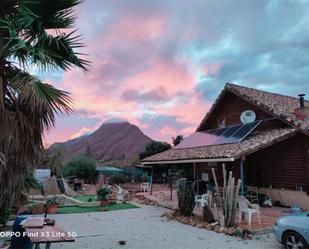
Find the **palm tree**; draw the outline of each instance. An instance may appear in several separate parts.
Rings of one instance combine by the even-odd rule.
[[[81,2],[77,0],[0,0],[0,7],[0,139],[0,214],[10,208],[16,196],[23,188],[25,176],[30,173],[38,158],[38,154],[43,147],[42,138],[43,132],[53,127],[55,120],[55,114],[63,115],[72,111],[72,103],[69,93],[58,89],[43,82],[38,78],[30,74],[29,70],[33,68],[37,70],[68,70],[75,66],[84,70],[88,68],[89,62],[81,57],[75,50],[83,46],[80,42],[80,36],[76,36],[72,30],[75,18],[72,8]],[[69,28],[70,32],[66,32]]]

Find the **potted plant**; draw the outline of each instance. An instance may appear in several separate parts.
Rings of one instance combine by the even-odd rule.
[[[110,186],[104,186],[100,187],[97,191],[98,200],[102,201],[101,202],[101,206],[105,206],[109,204],[110,203],[108,199],[107,198],[107,197],[110,193],[111,191]]]
[[[47,199],[46,206],[48,215],[49,214],[56,214],[57,209],[59,205],[58,200],[58,198],[56,197],[54,197],[52,198],[48,200]]]

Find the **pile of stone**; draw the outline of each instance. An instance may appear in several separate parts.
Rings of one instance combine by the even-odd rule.
[[[170,213],[164,215],[170,219],[175,220],[182,223],[200,228],[205,229],[219,233],[224,233],[231,236],[237,236],[238,238],[245,239],[251,239],[252,237],[252,231],[249,230],[245,228],[244,229],[233,227],[228,228],[220,226],[219,222],[208,223],[202,220],[200,217],[196,216],[192,216],[186,217],[188,216],[183,216],[177,211]]]
[[[151,200],[142,195],[136,195],[134,196],[133,197],[134,201],[135,201],[140,204],[147,205],[159,206],[159,203],[153,200]]]

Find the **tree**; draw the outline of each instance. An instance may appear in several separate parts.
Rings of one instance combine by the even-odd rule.
[[[65,157],[65,148],[60,146],[50,149],[51,148],[47,149],[41,151],[40,156],[39,163],[39,167],[46,168],[50,169],[53,176],[54,174],[56,177],[60,177],[62,172],[62,168],[64,163]]]
[[[130,165],[133,166],[141,164],[140,163],[140,158],[139,154],[138,154],[134,155],[134,156],[130,162]]]
[[[80,178],[85,180],[85,182],[89,183],[93,183],[95,179],[96,175],[96,162],[92,159],[88,157],[82,155],[80,156],[76,156],[67,161],[64,165],[63,170],[63,175],[66,176],[76,176]]]
[[[81,2],[78,0],[0,0],[0,128],[0,165],[0,216],[2,210],[9,210],[16,196],[22,189],[25,175],[30,173],[37,162],[38,156],[43,147],[42,134],[54,126],[56,114],[63,115],[72,111],[71,99],[69,93],[42,82],[38,77],[31,75],[29,71],[34,68],[41,71],[52,70],[68,70],[75,66],[84,70],[88,68],[89,62],[81,58],[75,50],[81,47],[80,36],[74,35],[74,31],[66,32],[67,29],[72,30],[75,19],[72,8]]]
[[[178,135],[174,138],[173,136],[172,138],[172,142],[174,146],[177,146],[182,140],[183,142],[184,137],[183,139],[183,135]]]
[[[145,158],[159,153],[170,149],[172,148],[170,144],[165,142],[153,141],[146,145],[146,146],[144,151],[139,154],[141,160]]]

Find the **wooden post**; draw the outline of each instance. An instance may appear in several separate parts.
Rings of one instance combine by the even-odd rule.
[[[309,179],[309,140],[307,143],[306,154],[306,158],[307,162],[306,165],[307,165],[306,167],[307,179]],[[309,194],[309,181],[307,180],[306,186],[305,186],[307,194],[308,196]]]
[[[152,165],[151,179],[151,186],[150,195],[152,195],[153,189],[153,178],[154,170],[154,166]]]
[[[222,167],[223,179],[223,189],[226,189],[226,170],[225,163],[222,163]],[[225,199],[225,191],[223,191],[223,199]]]
[[[172,178],[172,173],[170,173],[170,200],[172,200],[172,180],[173,176]]]
[[[197,179],[196,172],[196,163],[193,163],[193,173],[194,177],[192,177],[196,180]]]
[[[243,156],[240,160],[240,171],[241,187],[241,195],[244,196],[244,172],[243,163],[244,159]]]

